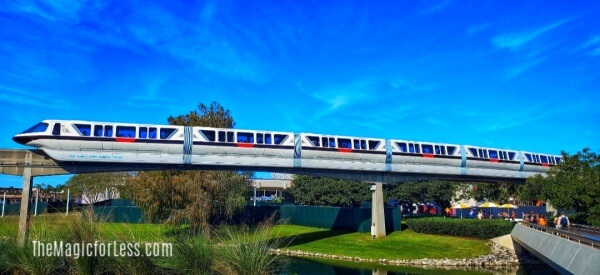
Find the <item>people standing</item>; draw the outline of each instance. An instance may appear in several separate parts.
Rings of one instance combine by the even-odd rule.
[[[543,226],[547,226],[547,221],[545,217],[543,216],[545,215],[540,215],[538,219],[538,225]]]
[[[567,230],[570,229],[570,222],[567,216],[563,214],[563,215],[560,216],[560,223],[561,227],[563,230]]]
[[[554,225],[556,229],[561,229],[560,218],[561,218],[560,213],[557,213],[557,214],[554,219]]]

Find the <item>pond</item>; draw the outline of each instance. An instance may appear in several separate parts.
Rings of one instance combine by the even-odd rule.
[[[545,265],[539,266],[531,266],[527,267],[523,266],[515,267],[511,269],[493,269],[489,268],[483,269],[443,269],[410,267],[400,266],[376,266],[369,264],[358,263],[317,259],[312,259],[293,257],[289,257],[289,264],[282,270],[281,274],[295,274],[299,275],[310,274],[354,274],[358,275],[375,274],[385,274],[389,275],[400,274],[515,274],[522,275],[533,274],[537,275],[554,274],[558,274],[550,267]]]

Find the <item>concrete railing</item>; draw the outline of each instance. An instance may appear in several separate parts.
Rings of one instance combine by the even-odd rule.
[[[526,227],[544,232],[579,243],[585,245],[591,246],[593,248],[600,249],[600,241],[597,241],[598,237],[594,236],[587,235],[582,232],[587,232],[588,230],[583,230],[581,229],[588,226],[576,225],[572,224],[571,226],[574,230],[576,227],[579,232],[575,232],[567,230],[552,228],[553,227],[542,226],[535,224],[525,222],[521,224]],[[589,232],[592,233],[598,233],[598,231],[589,229]],[[588,228],[594,228],[593,226]]]
[[[550,227],[546,227],[528,223],[519,223],[513,229],[511,233],[514,242],[545,262],[561,274],[600,274],[600,245],[597,241],[591,240],[583,235]]]

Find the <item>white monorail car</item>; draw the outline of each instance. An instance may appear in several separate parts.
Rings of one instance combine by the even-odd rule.
[[[462,159],[459,145],[451,144],[445,144],[425,142],[401,140],[391,140],[392,150],[393,155],[391,165],[391,170],[394,171],[410,173],[421,173],[426,172],[438,174],[453,175],[461,175],[461,165]]]
[[[400,140],[342,136],[307,133],[299,133],[166,125],[96,122],[73,120],[45,120],[14,136],[13,140],[22,144],[40,148],[57,161],[113,162],[157,164],[232,166],[275,168],[291,168],[337,170],[379,173],[385,172],[400,173],[479,176],[501,178],[525,178],[534,174],[546,172],[550,166],[557,165],[561,160],[560,156],[511,150],[462,145]]]

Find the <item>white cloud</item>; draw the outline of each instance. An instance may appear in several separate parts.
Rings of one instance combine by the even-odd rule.
[[[426,15],[436,13],[441,11],[453,1],[450,0],[443,0],[445,1],[441,1],[430,7],[421,13],[424,15]]]
[[[468,34],[471,35],[481,32],[489,28],[491,24],[489,23],[484,23],[486,24],[482,24],[471,26],[467,31]]]
[[[68,107],[69,104],[59,99],[55,99],[50,96],[43,96],[49,94],[40,92],[35,93],[26,91],[19,89],[4,86],[0,86],[0,102],[5,102],[19,105],[30,106],[38,108],[42,108],[59,109]]]
[[[597,35],[592,37],[581,46],[580,48],[590,50],[589,54],[592,56],[600,55],[600,35]]]
[[[516,33],[509,33],[495,36],[492,40],[492,44],[498,48],[502,49],[507,48],[513,50],[519,49],[529,43],[546,33],[553,30],[558,27],[572,20],[572,18],[568,18],[550,24],[538,29],[532,30],[526,32]]]
[[[544,61],[544,58],[538,58],[540,59],[532,60],[528,61],[517,65],[508,70],[506,77],[510,79],[519,75],[532,68],[543,61]]]

